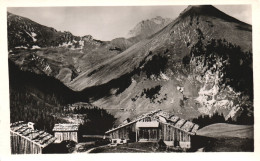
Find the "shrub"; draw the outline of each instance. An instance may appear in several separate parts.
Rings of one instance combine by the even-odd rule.
[[[144,96],[145,94],[146,98],[149,98],[152,102],[158,97],[155,95],[159,94],[159,92],[161,89],[161,85],[157,85],[159,86],[156,86],[152,88],[148,89],[144,89],[141,94],[141,96]]]

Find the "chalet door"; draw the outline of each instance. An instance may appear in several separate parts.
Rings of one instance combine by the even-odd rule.
[[[129,140],[134,141],[136,140],[136,132],[134,132],[130,131],[129,134]]]
[[[144,129],[144,134],[143,132],[144,139],[145,139],[149,140],[149,133],[148,129]]]
[[[180,137],[179,130],[175,129],[174,130],[173,138],[174,142],[174,146],[179,146]]]
[[[153,141],[157,141],[158,139],[158,129],[150,129],[149,134],[149,140]]]

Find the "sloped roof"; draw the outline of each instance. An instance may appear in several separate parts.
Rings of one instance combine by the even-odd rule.
[[[161,110],[155,110],[148,113],[144,114],[141,115],[136,118],[135,118],[129,122],[124,124],[124,123],[119,125],[118,127],[108,130],[106,133],[109,133],[118,129],[122,127],[124,127],[132,124],[144,118],[151,116],[160,111]]]
[[[22,121],[18,121],[20,122],[11,123],[10,127],[10,131],[14,134],[18,135],[27,140],[34,143],[43,148],[54,142],[57,139],[54,136],[46,132],[35,129],[28,127],[28,124]]]
[[[105,133],[109,133],[114,131],[118,129],[129,125],[139,121],[143,119],[143,118],[150,117],[157,121],[168,125],[181,130],[188,133],[192,135],[195,135],[199,127],[200,126],[190,121],[182,119],[177,116],[161,110],[159,109],[160,110],[155,110],[145,114],[143,114],[134,119],[128,123],[124,124],[120,124],[118,127],[111,129]],[[165,122],[161,120],[166,120],[166,122]],[[163,118],[165,119],[160,119]]]
[[[53,131],[65,131],[63,132],[68,131],[78,131],[79,127],[79,124],[55,124],[54,129],[53,127]]]

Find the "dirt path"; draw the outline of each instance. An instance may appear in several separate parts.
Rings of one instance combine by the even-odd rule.
[[[108,145],[104,145],[102,146],[94,147],[82,153],[89,153],[94,150],[98,148],[101,148],[108,147]]]
[[[147,151],[142,149],[132,148],[125,147],[121,147],[119,148],[125,149],[134,150],[142,152],[149,152]]]

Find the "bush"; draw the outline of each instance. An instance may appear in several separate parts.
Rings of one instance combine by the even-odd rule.
[[[189,55],[187,55],[183,57],[182,62],[184,65],[184,67],[187,67],[189,65],[190,61],[190,59],[191,59]]]
[[[156,86],[152,88],[148,89],[144,89],[141,94],[141,96],[144,96],[145,94],[146,98],[149,98],[153,103],[154,101],[157,97],[156,95],[160,93],[159,92],[161,89],[161,85],[157,85],[159,86]]]

